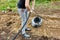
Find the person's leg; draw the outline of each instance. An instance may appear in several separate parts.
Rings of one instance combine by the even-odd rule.
[[[24,12],[25,13],[26,21],[28,18],[29,14],[26,8]],[[25,27],[26,25],[25,30],[27,31],[31,31],[31,29],[29,28],[27,28],[26,24]]]
[[[26,19],[24,11],[24,9],[18,9],[18,12],[20,16],[22,22],[21,23],[22,28],[24,24],[26,20]],[[22,34],[26,33],[25,32],[25,26],[22,30]]]
[[[24,23],[25,25],[26,20],[26,16],[25,9],[18,9],[18,12],[21,18],[22,24],[21,26],[23,27]],[[22,30],[22,35],[23,33],[25,37],[30,37],[30,35],[27,35],[25,31],[26,27],[26,24]]]

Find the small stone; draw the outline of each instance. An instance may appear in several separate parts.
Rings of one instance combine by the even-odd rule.
[[[3,31],[1,34],[2,35],[6,34],[7,33]]]
[[[4,11],[3,9],[2,13],[6,13],[5,9]]]
[[[48,27],[50,27],[49,25]]]

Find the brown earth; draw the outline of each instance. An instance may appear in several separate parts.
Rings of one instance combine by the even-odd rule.
[[[45,7],[44,5],[39,7],[38,10],[36,7],[36,12],[38,12],[39,16],[43,19],[42,25],[40,27],[36,28],[35,28],[31,26],[31,22],[32,18],[36,16],[35,14],[37,14],[35,13],[33,16],[33,12],[31,15],[28,21],[27,26],[32,29],[31,30],[30,32],[26,32],[31,35],[31,38],[27,39],[26,39],[21,35],[20,35],[15,39],[18,40],[59,40],[60,38],[60,9],[58,8],[54,8],[55,6],[59,6],[60,8],[60,3],[59,5],[60,2],[55,2],[50,4],[49,3],[49,7]],[[21,21],[19,16],[17,12],[8,12],[4,13],[0,12],[0,40],[12,40],[12,39],[16,33],[17,33],[20,28],[21,30]]]

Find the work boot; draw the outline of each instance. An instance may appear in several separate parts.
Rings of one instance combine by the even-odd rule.
[[[26,38],[30,38],[30,35],[29,35],[25,33],[25,34],[22,35]]]
[[[31,31],[31,29],[30,28],[26,28],[25,31]]]

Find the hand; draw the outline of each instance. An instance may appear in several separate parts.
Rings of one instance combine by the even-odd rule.
[[[35,11],[31,9],[30,12],[33,13]]]
[[[34,7],[32,7],[33,12],[34,11]]]
[[[34,10],[33,6],[30,11],[31,12],[35,11]]]
[[[28,13],[32,13],[33,11],[34,10],[30,10],[29,12],[28,10]]]
[[[34,7],[31,7],[33,8],[29,11],[34,12]]]
[[[34,12],[34,8],[33,8],[29,11],[27,12],[30,13]]]

